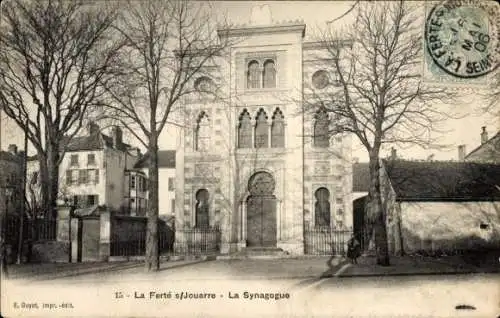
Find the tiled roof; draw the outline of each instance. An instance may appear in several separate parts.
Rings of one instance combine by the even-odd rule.
[[[396,160],[392,161],[384,160],[384,165],[393,187],[396,193],[398,200],[431,200],[444,201],[448,200],[453,201],[500,200],[500,165],[463,162],[417,161]]]
[[[354,163],[353,166],[353,191],[356,192],[368,192],[369,190],[370,179],[369,168],[369,164],[367,163]]]
[[[467,159],[474,158],[476,153],[481,150],[487,147],[491,147],[488,152],[492,155],[496,155],[500,153],[500,130],[498,133],[484,143],[477,147],[468,154],[467,154],[465,158]]]
[[[95,133],[85,136],[73,137],[66,147],[66,151],[80,151],[99,150],[104,148],[104,146],[111,148],[113,148],[113,140],[110,136],[100,133]],[[123,151],[125,151],[132,146],[122,142],[117,145],[116,149]]]
[[[161,168],[175,168],[176,162],[175,158],[176,154],[176,150],[159,150],[158,153],[158,167]],[[135,168],[148,168],[149,153],[147,153],[136,163]]]
[[[66,141],[61,143],[63,147],[66,143],[66,151],[77,151],[92,150],[96,150],[103,149],[104,143],[100,133],[95,133],[87,136],[83,136],[73,137],[68,143],[68,139],[64,140]]]

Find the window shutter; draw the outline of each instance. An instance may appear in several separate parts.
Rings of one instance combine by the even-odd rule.
[[[71,185],[72,181],[72,170],[67,170],[66,173],[66,184]]]
[[[94,183],[97,184],[99,183],[99,169],[95,169],[97,170],[94,170],[95,174],[95,178]]]
[[[85,182],[86,170],[79,170],[78,173],[78,184],[84,184]]]

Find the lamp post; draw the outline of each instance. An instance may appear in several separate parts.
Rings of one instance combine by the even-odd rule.
[[[0,217],[0,254],[1,252],[0,269],[1,275],[4,277],[8,277],[7,262],[6,238],[7,226],[7,219],[9,204],[10,199],[14,191],[14,187],[7,185],[3,185],[0,190],[5,198],[5,205],[2,209]]]

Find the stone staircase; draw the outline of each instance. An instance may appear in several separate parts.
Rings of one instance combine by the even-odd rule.
[[[272,259],[287,258],[292,256],[289,253],[280,248],[272,247],[247,247],[240,251],[231,254],[225,255],[221,255],[217,256],[217,259],[238,259],[242,260],[247,259]]]

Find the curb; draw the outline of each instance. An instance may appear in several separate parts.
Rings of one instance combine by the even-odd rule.
[[[347,274],[341,274],[337,276],[331,275],[325,275],[324,278],[336,277],[341,278],[364,277],[376,277],[399,276],[427,276],[450,275],[461,275],[484,274],[491,274],[500,273],[500,269],[496,269],[489,271],[476,271],[472,270],[462,271],[452,271],[430,272],[416,272],[408,273],[410,272],[402,273],[403,272],[395,273],[369,273]]]
[[[160,261],[199,261],[197,260],[207,261],[216,260],[218,256],[214,255],[164,255],[160,257]],[[110,256],[107,261],[107,262],[111,263],[116,262],[145,261],[145,256]]]

